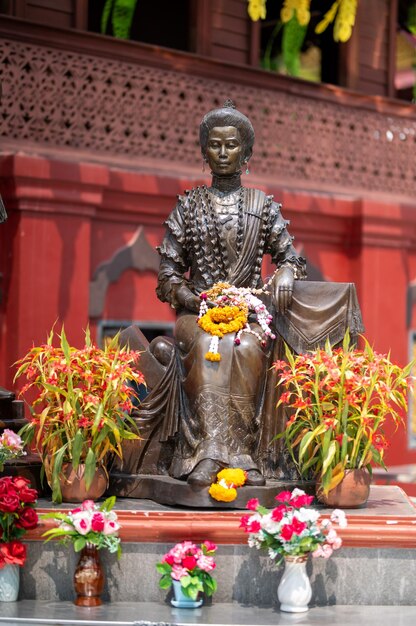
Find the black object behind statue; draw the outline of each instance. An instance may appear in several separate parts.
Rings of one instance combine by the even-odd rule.
[[[166,222],[166,235],[159,250],[161,259],[157,292],[160,299],[169,303],[178,312],[174,341],[159,337],[149,345],[136,327],[132,327],[122,334],[121,340],[135,349],[145,349],[140,366],[151,391],[135,415],[142,441],[125,443],[123,466],[115,465],[112,471],[111,491],[119,495],[150,498],[163,503],[193,506],[225,506],[209,498],[207,487],[222,467],[239,467],[247,471],[247,483],[232,506],[242,507],[253,493],[269,506],[278,488],[301,484],[281,442],[273,441],[275,435],[283,430],[286,418],[283,408],[277,411],[276,373],[270,368],[273,362],[284,357],[284,340],[297,353],[323,344],[328,336],[334,344],[340,341],[348,326],[353,337],[363,330],[354,285],[305,282],[305,260],[297,254],[278,204],[260,190],[241,186],[241,169],[248,167],[254,141],[254,130],[248,118],[227,103],[223,108],[212,110],[201,121],[200,138],[202,154],[212,171],[212,184],[185,192]],[[262,289],[261,266],[264,254],[270,254],[277,268],[270,283],[269,293],[261,296],[273,315],[278,339],[261,343],[254,334],[243,334],[239,346],[234,345],[235,333],[227,333],[221,340],[221,362],[209,362],[204,358],[212,337],[196,324],[200,303],[200,294],[219,282],[256,290]],[[252,322],[249,327],[257,333],[261,329]]]

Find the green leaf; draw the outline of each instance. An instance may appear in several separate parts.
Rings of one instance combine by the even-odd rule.
[[[72,462],[75,472],[78,468],[81,454],[85,441],[82,431],[78,430],[75,435],[73,442],[72,449]]]
[[[75,552],[78,552],[82,550],[85,546],[87,542],[84,536],[79,536],[74,542],[74,548]]]
[[[159,584],[160,588],[164,589],[168,589],[172,584],[172,580],[171,576],[166,574],[160,579]]]
[[[172,566],[171,566],[167,563],[163,562],[165,563],[158,563],[156,566],[157,571],[162,574],[167,574],[171,572],[172,570]]]
[[[96,468],[96,458],[93,450],[90,448],[87,455],[85,463],[85,483],[88,490],[91,485],[95,474]]]
[[[296,17],[294,15],[288,22],[283,25],[282,46],[283,60],[288,74],[292,76],[298,76],[300,67],[300,53],[307,30],[307,26],[300,25]]]
[[[330,446],[329,444],[328,452],[325,458],[324,459],[322,469],[322,473],[325,474],[329,468],[334,458],[336,451],[336,443],[335,441],[331,441]]]
[[[106,35],[107,27],[110,16],[112,10],[113,4],[115,0],[106,0],[103,10],[101,18],[101,33]]]
[[[102,504],[100,508],[100,511],[106,511],[106,512],[110,511],[114,508],[116,501],[116,496],[112,496],[108,497]]]

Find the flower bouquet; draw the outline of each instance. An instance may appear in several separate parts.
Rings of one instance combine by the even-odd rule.
[[[118,335],[105,344],[104,349],[100,349],[92,343],[88,329],[85,335],[85,345],[82,350],[70,346],[62,329],[59,347],[53,347],[54,332],[50,333],[46,344],[31,349],[18,363],[19,368],[14,379],[24,375],[28,382],[20,392],[35,391],[36,395],[30,407],[32,420],[19,431],[27,443],[34,441],[35,448],[41,457],[48,481],[53,490],[52,499],[56,502],[62,502],[61,486],[65,484],[64,471],[70,463],[74,472],[82,468],[87,492],[96,474],[96,470],[101,468],[105,473],[104,488],[95,497],[101,496],[107,485],[106,464],[110,454],[115,454],[122,458],[122,441],[126,439],[137,439],[135,423],[129,415],[133,407],[133,400],[136,396],[134,387],[144,382],[142,375],[134,365],[140,354],[118,346]]]
[[[47,530],[43,535],[46,541],[55,539],[66,545],[72,543],[75,551],[81,553],[79,561],[74,574],[74,586],[77,595],[75,601],[76,606],[98,606],[102,604],[101,597],[104,586],[104,575],[99,556],[98,551],[105,548],[120,557],[121,553],[120,539],[118,533],[120,526],[118,522],[116,513],[112,510],[117,499],[113,496],[104,501],[99,507],[91,500],[86,500],[78,507],[66,513],[53,512],[42,515],[42,519],[52,519],[59,523],[57,527]]]
[[[10,566],[23,566],[26,560],[26,547],[21,541],[22,536],[29,530],[35,529],[38,523],[38,518],[35,508],[37,497],[37,490],[30,488],[30,483],[25,477],[0,477],[0,578],[2,578],[5,570]],[[16,575],[16,590],[12,591],[5,585],[0,585],[2,591],[7,589],[7,597],[0,599],[13,600],[17,599],[18,589],[18,578]]]
[[[19,435],[9,429],[5,429],[0,437],[0,472],[4,471],[4,465],[6,461],[16,458],[27,454],[23,449],[24,445]]]
[[[118,533],[120,526],[118,522],[116,513],[112,510],[117,499],[113,496],[105,500],[100,506],[90,500],[86,500],[78,507],[66,513],[54,512],[43,514],[41,519],[52,519],[58,522],[58,526],[46,531],[43,535],[47,541],[54,539],[60,540],[64,544],[72,543],[76,552],[80,552],[89,544],[101,549],[105,548],[119,557],[121,553],[120,539]]]
[[[308,508],[315,497],[307,495],[301,490],[296,488],[292,491],[283,491],[275,497],[279,505],[271,510],[262,507],[257,499],[248,500],[247,507],[254,514],[242,516],[240,525],[249,536],[248,541],[249,546],[268,550],[269,557],[280,562],[287,557],[304,557],[311,553],[313,557],[322,557],[327,558],[342,545],[342,540],[337,533],[333,523],[338,523],[340,528],[347,527],[347,522],[345,514],[342,510],[334,510],[329,519],[320,520],[320,514],[317,510]]]
[[[203,542],[200,547],[189,541],[185,541],[177,544],[164,556],[161,562],[157,564],[157,570],[162,576],[159,584],[162,589],[167,589],[175,582],[179,583],[181,589],[185,597],[195,601],[200,592],[204,592],[207,596],[211,596],[217,589],[217,584],[210,572],[215,569],[216,565],[213,556],[218,547],[210,541]]]
[[[329,558],[333,552],[341,547],[342,541],[333,525],[337,523],[340,528],[346,527],[347,521],[344,512],[340,510],[334,510],[329,519],[321,519],[318,511],[308,508],[313,500],[313,496],[309,496],[299,489],[284,491],[276,496],[277,506],[271,510],[261,507],[257,499],[250,500],[246,507],[254,513],[242,516],[240,525],[248,535],[248,546],[260,549],[266,549],[270,558],[279,562],[285,561],[285,569],[278,588],[278,595],[281,610],[289,612],[303,612],[308,610],[308,604],[312,596],[311,586],[306,571],[306,561],[310,553],[314,557]]]
[[[279,436],[284,438],[288,449],[302,476],[315,476],[321,484],[321,493],[326,494],[337,487],[344,477],[347,470],[366,468],[371,472],[371,462],[384,467],[383,455],[388,444],[384,431],[384,424],[389,420],[396,428],[402,421],[401,413],[407,410],[408,380],[413,363],[402,368],[392,363],[388,355],[380,354],[373,350],[364,338],[364,350],[351,347],[348,332],[341,348],[333,349],[328,341],[324,349],[318,349],[306,354],[295,356],[287,348],[286,353],[287,361],[278,361],[273,365],[279,374],[279,384],[284,391],[280,397],[279,404],[284,404],[291,413],[284,432]]]

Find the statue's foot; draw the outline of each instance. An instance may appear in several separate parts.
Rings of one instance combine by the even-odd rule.
[[[221,466],[216,462],[210,459],[205,459],[200,461],[188,477],[187,479],[187,483],[193,486],[201,486],[205,487],[211,485],[212,482],[216,482],[217,473],[221,470]]]
[[[250,469],[252,470],[247,470],[246,475],[247,473],[246,485],[251,486],[264,486],[266,482],[265,479],[259,470],[255,469]]]

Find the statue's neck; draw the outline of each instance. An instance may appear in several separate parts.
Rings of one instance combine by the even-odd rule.
[[[234,192],[241,188],[241,172],[237,172],[229,176],[218,176],[213,174],[212,180],[211,189],[220,193],[221,194],[226,194]]]

